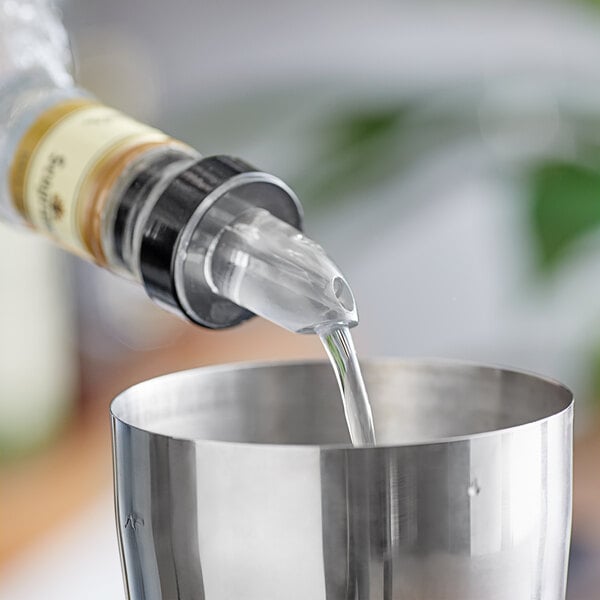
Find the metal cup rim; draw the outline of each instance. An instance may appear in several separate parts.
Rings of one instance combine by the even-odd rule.
[[[329,364],[326,359],[244,361],[202,366],[195,368],[176,371],[150,378],[129,386],[116,395],[110,404],[110,412],[112,423],[118,422],[129,428],[154,437],[200,445],[211,445],[256,448],[267,448],[273,451],[290,452],[313,452],[317,449],[324,451],[374,452],[396,448],[406,448],[458,443],[511,433],[521,432],[558,418],[565,413],[573,413],[574,395],[570,388],[556,379],[533,371],[504,365],[464,360],[435,357],[416,358],[378,357],[370,356],[360,360],[361,365],[398,365],[463,369],[479,370],[524,376],[559,389],[559,393],[565,397],[565,402],[562,408],[543,417],[531,420],[517,425],[474,433],[439,437],[402,443],[383,443],[372,446],[353,446],[349,443],[315,444],[286,444],[231,441],[185,437],[162,433],[141,427],[129,421],[118,414],[118,405],[123,402],[127,395],[145,386],[171,379],[194,376],[199,373],[213,373],[275,367],[287,367]]]

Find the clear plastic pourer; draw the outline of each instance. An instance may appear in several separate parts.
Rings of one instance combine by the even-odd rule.
[[[301,333],[322,333],[341,326],[351,327],[357,324],[358,316],[352,291],[341,272],[320,246],[296,229],[265,210],[248,205],[247,209],[242,212],[215,237],[208,250],[204,264],[204,276],[212,291],[289,330]]]

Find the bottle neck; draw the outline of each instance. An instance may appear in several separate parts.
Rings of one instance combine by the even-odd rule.
[[[75,87],[69,71],[69,53],[66,33],[50,2],[25,1],[0,14],[0,44],[4,58],[0,79],[0,214],[5,220],[22,220],[72,252],[142,282],[152,299],[193,321],[211,327],[226,327],[249,317],[254,311],[294,331],[312,331],[326,323],[355,323],[354,303],[338,295],[342,276],[320,247],[300,234],[301,210],[294,193],[280,180],[231,157],[202,158],[194,150],[161,132],[100,104]]]
[[[214,328],[229,327],[257,313],[293,331],[313,332],[327,326],[356,324],[355,305],[343,276],[319,246],[301,234],[301,208],[295,195],[280,179],[258,170],[241,160],[225,156],[202,157],[192,148],[93,100],[76,96],[62,101],[41,112],[21,136],[10,169],[9,186],[15,208],[29,224],[70,251],[142,283],[150,297],[164,307],[199,324]]]

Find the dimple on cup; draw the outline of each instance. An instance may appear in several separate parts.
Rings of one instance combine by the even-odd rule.
[[[362,362],[375,418],[379,446],[354,448],[350,444],[333,372],[326,362],[218,366],[167,375],[137,385],[120,394],[112,403],[116,516],[126,590],[129,600],[564,600],[571,519],[572,393],[556,382],[520,372],[451,362],[411,362],[392,359]]]

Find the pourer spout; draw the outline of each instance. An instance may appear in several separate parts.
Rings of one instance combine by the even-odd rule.
[[[264,209],[249,206],[246,210],[224,228],[214,240],[206,256],[204,276],[214,292],[255,313],[291,331],[302,333],[320,333],[341,326],[351,327],[357,324],[358,318],[354,297],[346,280],[338,268],[319,245],[288,224],[280,220]]]

